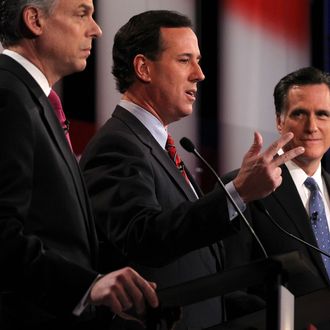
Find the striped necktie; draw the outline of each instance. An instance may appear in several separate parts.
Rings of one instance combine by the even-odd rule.
[[[177,152],[172,136],[169,133],[168,136],[165,148],[167,150],[170,157],[172,159],[176,166],[189,184],[190,184],[188,177],[184,168],[184,164]]]

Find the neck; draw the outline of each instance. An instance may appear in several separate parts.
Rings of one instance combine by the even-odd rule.
[[[51,71],[47,64],[46,66],[47,61],[44,61],[38,54],[35,44],[33,40],[29,41],[28,41],[23,40],[22,43],[14,46],[8,47],[8,49],[13,51],[24,57],[27,60],[37,67],[44,75],[46,78],[50,86],[53,86],[57,81],[61,79],[61,77],[54,75]]]
[[[320,160],[314,161],[312,162],[308,160],[302,159],[296,159],[298,158],[291,160],[296,164],[302,169],[303,169],[305,173],[309,176],[313,176],[317,170],[320,164]]]
[[[164,126],[167,126],[167,123],[162,119],[153,105],[148,100],[148,98],[144,98],[140,96],[135,96],[138,95],[143,95],[138,93],[133,93],[129,91],[127,91],[123,94],[122,99],[133,103],[139,106],[147,111],[157,118]]]

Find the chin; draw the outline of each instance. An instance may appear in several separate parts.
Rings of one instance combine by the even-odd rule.
[[[305,164],[311,163],[317,161],[321,161],[323,154],[320,156],[313,154],[309,154],[311,153],[305,154],[305,153],[295,158],[297,160]]]
[[[76,64],[76,70],[74,71],[78,72],[83,71],[86,67],[87,65],[87,61],[85,60],[83,61],[82,61]]]
[[[193,108],[188,108],[190,109],[185,109],[182,113],[182,117],[185,117],[191,115],[193,112]]]

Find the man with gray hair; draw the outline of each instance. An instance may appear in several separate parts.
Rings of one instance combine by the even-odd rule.
[[[70,148],[68,133],[63,131],[64,117],[60,103],[52,87],[58,80],[67,75],[84,69],[91,50],[93,40],[101,35],[101,30],[93,18],[93,0],[0,0],[0,40],[5,50],[0,56],[0,259],[0,329],[60,329],[63,325],[73,329],[103,329],[95,317],[95,305],[105,305],[119,315],[131,308],[139,314],[144,313],[147,304],[156,307],[158,303],[154,284],[147,281],[129,267],[101,276],[97,271],[98,244],[88,197],[77,162]]]

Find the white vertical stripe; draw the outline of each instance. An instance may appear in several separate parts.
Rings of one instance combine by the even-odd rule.
[[[276,84],[283,76],[300,67],[309,65],[309,44],[304,48],[299,48],[295,46],[288,40],[277,38],[270,33],[257,26],[250,25],[233,15],[227,13],[224,17],[220,32],[223,38],[222,55],[220,70],[221,76],[219,97],[221,106],[221,112],[219,120],[219,143],[221,150],[219,157],[220,171],[224,173],[240,166],[243,157],[253,141],[253,132],[257,130],[263,135],[265,148],[278,136],[275,120],[275,110],[273,100],[273,91]]]

